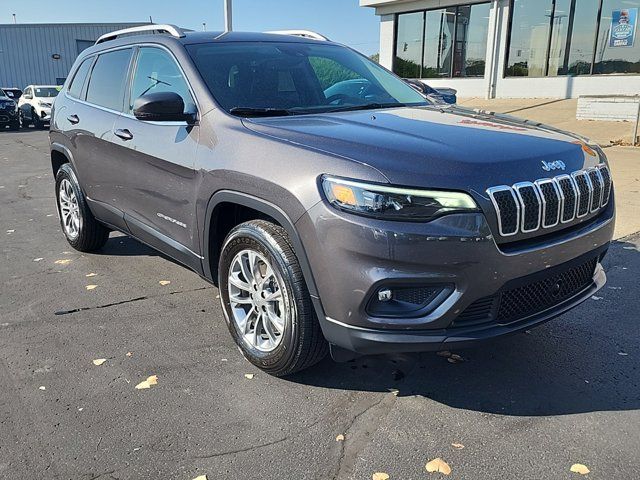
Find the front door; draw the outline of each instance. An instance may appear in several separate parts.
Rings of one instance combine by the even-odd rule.
[[[126,163],[123,179],[124,185],[125,218],[132,233],[148,243],[171,254],[185,263],[199,265],[198,252],[198,236],[195,212],[196,184],[195,159],[200,129],[197,124],[188,124],[184,121],[152,122],[138,120],[133,115],[133,106],[137,98],[148,93],[163,92],[175,92],[183,98],[186,112],[196,112],[195,100],[186,79],[171,53],[161,47],[140,47],[137,53],[128,104],[114,126],[115,142],[120,146],[118,154]]]

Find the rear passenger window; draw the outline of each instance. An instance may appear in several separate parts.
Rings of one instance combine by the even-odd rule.
[[[85,59],[77,70],[70,85],[68,89],[68,94],[75,98],[80,98],[84,84],[88,74],[93,58],[92,56],[91,58]]]
[[[165,92],[171,92],[176,93],[182,97],[185,105],[185,112],[195,112],[195,105],[187,83],[181,71],[172,56],[165,51],[158,48],[148,47],[144,47],[139,50],[136,70],[135,71],[130,99],[129,112],[133,112],[133,106],[136,99],[148,93]]]
[[[102,54],[98,56],[90,77],[86,100],[91,103],[117,111],[122,111],[123,106],[125,86],[127,79],[128,69],[132,52],[131,48],[123,50],[118,50]]]

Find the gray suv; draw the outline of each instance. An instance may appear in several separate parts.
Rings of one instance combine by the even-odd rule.
[[[364,354],[452,349],[531,328],[573,308],[604,286],[606,276],[601,265],[615,227],[611,176],[602,150],[578,136],[514,118],[430,103],[401,79],[355,51],[311,32],[241,33],[185,32],[172,25],[153,25],[107,34],[79,57],[55,102],[50,134],[52,165],[62,229],[72,247],[84,252],[103,248],[112,230],[121,231],[166,254],[219,287],[221,303],[231,335],[249,361],[273,375],[288,375],[318,362],[329,351],[339,362]]]

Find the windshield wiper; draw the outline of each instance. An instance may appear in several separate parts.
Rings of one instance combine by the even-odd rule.
[[[322,113],[326,113],[348,111],[367,110],[384,108],[397,107],[403,107],[407,105],[403,103],[368,103],[366,104],[356,105],[342,106],[329,109],[322,112]]]
[[[270,108],[241,107],[240,107],[233,107],[229,112],[234,115],[246,117],[258,117],[281,116],[294,115],[294,112],[286,109]]]

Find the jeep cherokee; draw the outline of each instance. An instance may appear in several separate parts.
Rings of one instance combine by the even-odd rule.
[[[52,164],[62,230],[71,246],[85,252],[104,247],[111,230],[119,230],[166,254],[219,287],[221,304],[231,335],[249,361],[273,375],[287,375],[320,361],[329,349],[336,360],[347,360],[355,355],[452,349],[533,327],[569,310],[594,294],[606,281],[601,263],[614,230],[614,201],[610,172],[603,151],[582,138],[550,127],[484,112],[431,104],[401,79],[355,51],[311,32],[236,33],[186,32],[172,25],[151,25],[107,34],[79,56],[55,104],[50,134]]]

